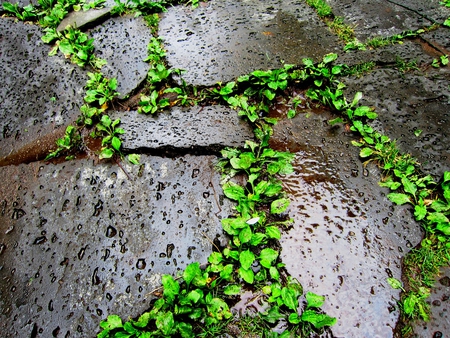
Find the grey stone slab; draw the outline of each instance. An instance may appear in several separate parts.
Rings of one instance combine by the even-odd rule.
[[[99,322],[109,314],[117,314],[124,318],[136,316],[149,308],[152,297],[149,293],[159,286],[161,274],[167,273],[175,275],[188,264],[195,261],[205,264],[212,249],[211,240],[221,240],[222,228],[219,220],[231,212],[230,203],[223,199],[219,181],[220,175],[212,170],[215,156],[188,156],[171,159],[142,155],[140,167],[124,165],[132,180],[117,165],[103,164],[95,166],[88,160],[71,161],[56,165],[43,165],[38,163],[0,168],[1,176],[9,178],[0,187],[0,255],[1,325],[2,337],[27,337],[31,336],[48,337],[57,336],[94,337],[99,330]]]
[[[121,127],[127,131],[123,136],[123,146],[126,151],[165,150],[177,149],[181,151],[201,151],[209,153],[219,150],[226,146],[235,147],[242,147],[246,140],[252,140],[254,136],[249,124],[239,117],[236,111],[222,106],[215,106],[203,107],[197,106],[190,108],[183,108],[175,107],[169,110],[153,115],[140,114],[135,111],[113,113],[112,118],[121,118]]]
[[[411,154],[421,162],[425,171],[434,175],[439,176],[450,169],[450,136],[448,127],[450,115],[450,75],[447,69],[442,68],[425,76],[411,73],[402,74],[393,69],[378,69],[361,78],[349,78],[345,80],[349,87],[347,96],[351,98],[356,91],[361,91],[364,96],[360,103],[375,107],[379,117],[374,123],[375,128],[381,132],[396,140],[400,149]],[[413,132],[418,129],[423,130],[422,134],[418,138]]]
[[[65,30],[68,26],[81,29],[85,27],[93,24],[108,17],[112,9],[107,7],[100,9],[91,9],[87,11],[82,11],[84,10],[69,13],[61,22],[57,28],[57,31],[61,32]]]
[[[92,29],[89,33],[94,39],[94,45],[96,49],[96,55],[108,61],[107,65],[102,68],[102,72],[108,77],[116,77],[118,81],[118,86],[117,90],[120,94],[119,98],[124,98],[145,80],[149,69],[149,64],[143,61],[148,55],[147,50],[148,44],[151,38],[151,34],[142,17],[135,18],[128,15],[127,16],[111,18],[101,25]]]
[[[359,158],[359,149],[351,145],[354,136],[342,126],[331,126],[326,122],[335,117],[327,111],[315,112],[306,110],[293,119],[280,121],[275,127],[271,145],[277,149],[295,151],[294,173],[281,179],[291,201],[289,213],[294,219],[293,227],[281,236],[282,260],[290,274],[299,280],[305,290],[326,296],[326,300],[322,308],[327,314],[337,318],[337,324],[331,328],[334,337],[375,337],[392,338],[399,313],[396,309],[396,301],[399,297],[399,290],[393,290],[385,280],[389,277],[401,278],[401,258],[414,246],[420,242],[422,234],[419,223],[414,222],[410,209],[403,207],[396,207],[385,197],[386,189],[378,186],[381,174],[374,165],[363,166]]]
[[[406,30],[415,30],[425,26],[431,25],[433,20],[441,24],[449,15],[449,10],[439,4],[439,0],[422,1],[418,0],[398,0],[394,1],[378,0],[371,1],[349,0],[330,0],[328,2],[332,8],[334,14],[343,17],[346,23],[355,26],[355,32],[357,37],[362,41],[377,36],[390,36]],[[425,19],[430,18],[432,21]]]
[[[10,18],[0,18],[0,53],[1,57],[0,70],[3,80],[0,89],[0,157],[8,154],[41,136],[49,133],[60,126],[68,124],[75,120],[79,114],[79,106],[83,101],[83,87],[87,78],[86,73],[77,66],[72,64],[61,55],[48,57],[50,46],[45,44],[40,40],[43,33],[41,29],[35,26],[14,21]]]
[[[168,12],[163,14],[159,27],[159,35],[165,39],[165,45],[168,52],[167,59],[170,66],[187,70],[183,77],[188,83],[199,85],[210,85],[220,81],[226,82],[257,69],[279,68],[283,61],[287,63],[300,64],[303,57],[311,57],[319,60],[324,54],[336,51],[340,48],[337,39],[319,19],[313,10],[302,1],[254,1],[214,0],[202,4],[195,10],[181,6],[170,8]]]
[[[444,54],[450,55],[450,32],[449,28],[441,27],[436,30],[422,34],[423,38],[430,42],[432,44],[436,47]],[[450,18],[450,8],[448,14]]]
[[[413,324],[414,332],[417,337],[445,337],[446,333],[450,332],[450,267],[444,267],[441,271],[434,286],[431,291],[431,295],[427,301],[430,304],[431,314],[429,322],[418,321]]]

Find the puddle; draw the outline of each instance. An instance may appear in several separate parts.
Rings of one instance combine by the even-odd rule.
[[[294,173],[282,179],[284,187],[291,199],[290,214],[294,221],[293,227],[282,235],[282,259],[289,273],[300,281],[305,290],[327,296],[323,309],[326,313],[337,318],[338,322],[332,329],[334,337],[392,337],[399,313],[394,308],[400,292],[392,289],[386,281],[387,277],[401,278],[401,257],[420,240],[420,231],[406,208],[393,207],[385,196],[386,191],[377,185],[380,173],[373,167],[364,168],[358,158],[358,150],[349,144],[353,136],[346,132],[345,126],[330,127],[326,122],[334,117],[328,112],[319,113],[308,111],[290,120],[282,120],[274,127],[273,145],[284,150],[295,151]]]

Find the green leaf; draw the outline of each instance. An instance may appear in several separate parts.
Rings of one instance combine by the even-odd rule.
[[[373,151],[371,148],[366,148],[368,147],[361,149],[359,156],[363,158],[371,156],[374,152]]]
[[[233,200],[237,200],[237,202],[240,198],[245,197],[245,193],[244,188],[235,183],[230,181],[230,182],[225,183],[223,186],[224,194],[229,198]]]
[[[239,267],[239,274],[242,279],[246,282],[250,284],[253,284],[254,280],[254,272],[250,269],[247,270],[241,267],[240,269]]]
[[[240,253],[239,260],[240,262],[242,267],[247,270],[251,267],[255,259],[254,253],[249,250],[245,250],[247,251],[243,251]]]
[[[252,231],[249,225],[241,230],[239,234],[239,238],[242,244],[250,242],[250,241],[252,237]]]
[[[277,239],[279,240],[281,237],[281,233],[278,227],[274,226],[269,226],[267,227],[266,228],[266,234],[268,238],[272,238]]]
[[[270,275],[272,279],[279,281],[280,277],[280,276],[279,272],[277,268],[273,266],[271,266],[269,270]]]
[[[337,322],[336,318],[328,316],[329,315],[323,314],[319,314],[312,310],[307,310],[302,313],[301,317],[302,321],[305,321],[311,323],[314,327],[319,329],[324,327],[327,326],[333,326]]]
[[[212,264],[216,264],[216,265],[221,263],[223,259],[223,257],[221,253],[219,252],[212,252],[208,258],[208,262]]]
[[[293,290],[289,289],[291,288],[283,287],[281,292],[281,296],[284,304],[286,306],[290,309],[294,311],[296,311],[298,306],[298,299],[296,298],[296,294]]]
[[[220,278],[221,278],[226,281],[230,281],[232,278],[234,270],[234,268],[233,264],[227,264],[220,273]]]
[[[401,181],[402,181],[404,191],[411,194],[415,196],[417,189],[416,185],[410,181],[407,177],[402,177]]]
[[[417,221],[419,221],[425,218],[426,214],[427,214],[427,210],[426,206],[422,205],[415,205],[415,208],[414,215]]]
[[[387,278],[387,281],[392,288],[395,289],[403,289],[402,284],[398,279],[394,278]]]
[[[114,136],[112,139],[111,144],[115,150],[119,151],[121,146],[121,140],[118,138]]]
[[[121,318],[117,315],[109,315],[106,321],[101,321],[100,323],[100,327],[104,329],[111,330],[118,328],[122,328],[123,326]]]
[[[449,221],[447,217],[442,213],[436,212],[429,214],[430,215],[426,218],[431,222],[434,223],[448,223]]]
[[[295,117],[296,115],[296,111],[294,109],[290,109],[287,113],[288,120],[289,119],[291,119]]]
[[[325,297],[320,295],[315,294],[311,292],[307,292],[305,296],[306,297],[307,305],[307,309],[312,307],[316,308],[320,308],[323,304],[325,300]]]
[[[263,93],[271,102],[275,97],[276,96],[275,92],[274,92],[269,89],[267,89],[263,91]]]
[[[408,195],[400,193],[391,193],[387,195],[387,196],[389,200],[398,205],[402,205],[406,203],[410,203],[411,202]]]
[[[418,300],[415,294],[413,293],[411,293],[404,299],[403,304],[403,308],[404,312],[408,315],[411,315],[414,311],[415,307],[418,302]]]
[[[173,314],[173,313],[169,311],[167,312],[158,313],[156,320],[156,325],[159,330],[165,335],[169,335],[171,334],[175,324]]]
[[[270,248],[266,248],[262,250],[259,256],[260,262],[261,265],[267,268],[269,268],[271,267],[273,262],[277,259],[279,253],[275,250]]]
[[[271,213],[274,214],[279,214],[284,212],[288,207],[290,203],[289,199],[285,198],[281,198],[276,200],[271,203]]]
[[[284,317],[284,315],[279,312],[279,308],[276,306],[272,306],[274,307],[270,307],[268,311],[261,314],[261,317],[266,321],[272,324],[273,324],[277,323],[280,319]]]
[[[264,234],[259,232],[252,234],[252,237],[250,241],[250,245],[254,246],[258,246],[267,236]]]
[[[194,336],[191,324],[184,322],[178,322],[177,325],[177,329],[180,334],[182,338],[190,338]],[[140,338],[143,336],[139,336],[139,338]]]
[[[200,268],[200,264],[199,262],[196,262],[189,264],[186,268],[183,273],[183,278],[185,282],[189,285],[194,279],[197,276],[202,274],[202,272]],[[214,253],[210,254],[213,255]]]
[[[445,235],[450,236],[450,223],[448,222],[444,223],[441,223],[437,224],[436,229],[440,231],[445,234]]]
[[[224,294],[231,296],[232,295],[238,295],[241,291],[241,285],[229,285],[224,288]]]
[[[179,294],[180,289],[180,285],[175,281],[171,275],[166,274],[162,276],[162,284],[164,289],[163,293],[168,302],[172,303],[177,295]]]
[[[323,63],[327,64],[328,63],[332,62],[336,60],[338,56],[336,53],[330,53],[328,54],[323,57]]]
[[[294,325],[298,324],[302,321],[299,315],[295,312],[290,314],[288,319],[289,323],[294,324]]]
[[[107,159],[111,158],[114,154],[114,151],[110,148],[103,148],[100,154],[99,155],[99,159]]]
[[[219,94],[222,96],[231,94],[233,91],[234,85],[235,87],[235,82],[230,82],[225,85],[225,86],[221,88]]]
[[[135,165],[139,165],[140,163],[140,155],[138,154],[129,154],[128,156],[128,160],[131,164]]]

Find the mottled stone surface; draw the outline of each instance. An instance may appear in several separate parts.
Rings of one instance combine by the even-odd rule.
[[[167,59],[170,66],[187,70],[183,77],[188,83],[199,85],[210,85],[220,81],[226,82],[257,69],[278,68],[282,66],[282,62],[300,64],[303,57],[311,57],[319,60],[324,54],[338,50],[339,42],[316,16],[314,11],[301,1],[247,1],[221,0],[206,2],[194,10],[188,7],[174,7],[162,16],[162,20],[159,26],[159,33],[165,40],[165,45],[168,51]]]
[[[56,30],[60,32],[64,30],[69,26],[75,28],[83,29],[86,26],[92,25],[101,20],[106,18],[110,14],[111,10],[110,6],[102,9],[91,9],[88,11],[82,11],[84,10],[69,13],[61,22]]]
[[[50,337],[59,330],[61,336],[80,337],[93,337],[99,329],[99,322],[109,314],[116,313],[124,317],[135,316],[148,308],[151,297],[150,292],[160,285],[161,273],[175,274],[194,260],[205,264],[212,249],[212,241],[222,234],[220,218],[230,213],[230,203],[222,200],[218,174],[212,169],[215,160],[213,156],[187,156],[174,159],[141,156],[141,166],[124,166],[130,178],[116,165],[104,164],[94,166],[90,160],[73,161],[57,165],[43,165],[38,163],[0,168],[1,176],[9,177],[7,185],[0,185],[0,242],[1,254],[0,285],[1,331],[3,337],[29,337],[34,330],[41,337]]]
[[[197,152],[216,152],[226,146],[241,147],[246,140],[253,140],[254,136],[249,124],[239,117],[235,110],[221,106],[198,107],[184,108],[175,107],[167,111],[154,115],[139,114],[135,111],[113,113],[112,118],[121,118],[121,127],[128,131],[123,135],[124,143],[124,149],[128,151],[163,150]]]

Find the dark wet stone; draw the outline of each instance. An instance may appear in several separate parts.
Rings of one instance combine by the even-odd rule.
[[[398,147],[404,152],[408,152],[418,159],[425,172],[438,176],[442,175],[444,171],[450,170],[450,158],[449,153],[450,135],[447,127],[450,120],[450,89],[448,85],[450,77],[450,73],[444,69],[430,72],[428,76],[424,76],[419,73],[410,73],[402,74],[394,69],[378,69],[361,78],[348,78],[344,80],[349,87],[346,94],[350,99],[356,91],[361,91],[364,95],[360,103],[375,107],[379,117],[372,124],[380,132],[388,136],[392,139],[396,139]],[[414,131],[423,130],[419,136],[415,136]]]
[[[109,314],[118,314],[124,318],[133,317],[148,309],[152,297],[148,293],[160,285],[161,273],[174,274],[194,260],[205,264],[212,249],[210,241],[222,232],[220,218],[232,213],[231,204],[218,205],[221,192],[218,173],[212,172],[215,156],[191,156],[169,159],[141,155],[141,166],[124,165],[132,180],[116,165],[104,164],[93,166],[89,160],[70,161],[57,165],[19,165],[0,168],[1,177],[9,177],[7,184],[0,185],[0,201],[7,201],[4,215],[0,215],[0,230],[3,246],[0,290],[2,298],[0,330],[3,337],[29,337],[35,324],[41,331],[39,336],[50,337],[58,326],[78,337],[94,336],[99,330],[99,322]],[[14,208],[21,208],[27,213],[19,219],[13,219]],[[56,233],[58,239],[45,241],[40,239],[45,234]],[[99,200],[103,201],[103,210],[94,216],[93,212]],[[119,235],[111,237],[107,232],[113,226]],[[14,230],[5,235],[5,230],[14,224]],[[82,327],[84,334],[77,333],[77,326]],[[167,257],[160,257],[160,252],[168,252]],[[206,190],[210,196],[203,196]]]
[[[184,79],[189,83],[200,85],[210,85],[220,81],[226,82],[257,69],[278,68],[284,63],[300,64],[303,57],[313,57],[318,61],[324,54],[339,50],[339,43],[336,38],[318,18],[314,11],[302,1],[253,1],[239,2],[231,0],[213,0],[203,4],[194,10],[188,7],[173,7],[163,15],[159,27],[159,33],[165,40],[165,45],[168,52],[167,59],[172,67],[185,69]]]
[[[450,277],[446,276],[444,278],[443,276],[440,280],[439,278],[439,283],[444,286],[449,287],[450,285]]]
[[[444,27],[441,27],[436,30],[422,34],[423,38],[433,46],[429,46],[431,47],[435,47],[439,49],[440,53],[441,54],[445,54],[450,55],[450,46],[449,29]],[[450,9],[448,14],[450,17]]]
[[[395,1],[375,0],[370,2],[362,0],[330,0],[328,2],[332,8],[335,15],[343,17],[346,24],[353,25],[357,37],[362,41],[377,36],[385,37],[395,35],[407,30],[416,30],[425,26],[429,26],[434,22],[442,23],[448,16],[448,10],[437,1],[432,1],[410,0],[406,1],[400,0]],[[397,4],[405,6],[405,8]]]
[[[69,13],[61,22],[57,28],[57,31],[61,32],[65,30],[69,26],[76,28],[82,29],[86,26],[93,25],[93,24],[105,19],[111,13],[111,8],[103,8],[101,9],[91,9],[87,11],[79,10],[81,11],[73,12]]]
[[[83,87],[87,78],[84,71],[59,54],[53,57],[48,56],[50,46],[43,43],[40,38],[43,34],[42,30],[35,26],[14,21],[9,18],[0,18],[0,30],[2,35],[0,39],[1,56],[0,71],[2,75],[2,84],[0,88],[0,142],[0,157],[7,155],[42,136],[48,134],[62,125],[66,125],[75,120],[79,114],[79,106],[83,100]]]
[[[116,77],[118,81],[118,86],[117,90],[120,94],[119,98],[123,98],[128,95],[145,80],[149,68],[149,64],[143,61],[148,55],[147,50],[148,44],[151,38],[151,34],[142,17],[136,18],[127,14],[126,16],[113,18],[108,20],[100,26],[93,29],[88,33],[95,39],[94,44],[97,56],[106,60],[108,64],[102,68],[102,72],[109,78]]]
[[[294,219],[294,226],[281,238],[282,260],[290,274],[299,280],[305,290],[326,296],[326,301],[322,309],[329,315],[337,317],[337,324],[331,328],[334,337],[393,337],[392,329],[395,325],[399,315],[398,311],[393,311],[392,299],[399,299],[399,290],[392,289],[385,280],[389,277],[401,278],[401,258],[409,251],[408,242],[414,246],[420,242],[422,233],[419,223],[415,223],[409,209],[402,207],[395,207],[382,195],[385,190],[377,185],[381,174],[375,166],[364,167],[358,157],[359,149],[350,144],[354,137],[341,126],[329,126],[327,121],[335,117],[328,112],[305,110],[293,119],[280,121],[275,127],[271,143],[272,147],[295,152],[294,173],[282,178],[283,184],[291,199],[291,215]]]
[[[213,106],[203,107],[198,106],[190,108],[183,108],[175,107],[167,111],[153,115],[140,114],[134,111],[126,112],[119,112],[111,114],[112,118],[121,118],[121,127],[127,131],[123,136],[123,146],[126,151],[177,149],[181,151],[192,151],[212,153],[226,146],[238,147],[243,146],[245,140],[250,140],[254,138],[252,131],[248,124],[240,118],[234,110],[221,106]]]

